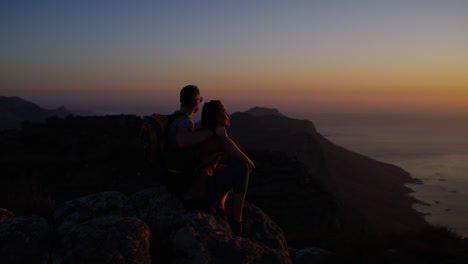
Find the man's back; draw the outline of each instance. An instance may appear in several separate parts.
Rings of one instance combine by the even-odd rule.
[[[168,144],[169,150],[173,151],[179,149],[179,146],[177,142],[177,133],[178,133],[180,129],[187,129],[192,132],[194,129],[194,125],[193,120],[181,111],[177,109],[172,115],[172,116],[179,115],[181,115],[180,116],[173,120],[170,125],[169,127],[168,134]]]

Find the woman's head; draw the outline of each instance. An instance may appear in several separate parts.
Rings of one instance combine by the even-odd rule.
[[[213,100],[204,104],[202,111],[202,115],[201,119],[202,127],[207,128],[219,126],[225,126],[223,127],[230,126],[230,123],[229,116],[226,112],[224,105],[218,100]]]

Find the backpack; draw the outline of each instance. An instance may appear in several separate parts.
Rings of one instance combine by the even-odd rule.
[[[179,117],[185,115],[185,113],[180,113],[169,115],[164,115],[155,113],[150,116],[145,116],[140,130],[140,140],[143,147],[143,158],[149,174],[153,177],[157,177],[157,181],[165,184],[164,174],[166,173],[165,160],[165,154],[168,149],[168,133],[170,124]]]

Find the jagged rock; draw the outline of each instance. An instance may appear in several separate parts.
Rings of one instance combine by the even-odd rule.
[[[228,224],[223,220],[204,211],[186,211],[177,199],[160,186],[150,189],[144,190],[129,197],[129,211],[147,223],[151,230],[153,235],[152,241],[157,259],[163,262],[169,260],[176,263],[292,263],[282,230],[257,207],[246,203],[244,211],[244,237],[240,238],[232,235]]]
[[[303,249],[290,249],[290,252],[295,264],[308,264],[313,263],[315,264],[326,263],[326,259],[331,255],[331,252],[325,250],[320,248],[305,248]]]
[[[113,215],[124,216],[124,210],[128,197],[119,192],[112,191],[94,194],[68,201],[54,212],[54,220],[57,227],[57,232],[59,235],[64,234],[71,228],[74,226],[100,216]]]
[[[111,191],[99,193],[68,201],[54,213],[54,219],[57,225],[57,242],[54,248],[53,255],[53,259],[54,263],[150,263],[149,244],[151,233],[147,225],[142,221],[136,218],[126,217],[125,210],[127,203],[128,197],[119,192]]]
[[[161,186],[141,191],[129,197],[117,192],[104,192],[72,200],[65,203],[53,214],[56,225],[55,240],[52,251],[52,263],[150,263],[152,258],[154,262],[192,263],[292,263],[283,231],[260,209],[246,202],[244,209],[244,232],[242,237],[233,236],[229,225],[222,219],[203,210],[186,211],[179,200]],[[40,244],[44,247],[36,250],[34,246],[30,248],[45,255],[43,263],[48,261],[49,253],[49,236],[45,236],[47,241]],[[49,235],[48,225],[45,220],[41,219],[47,228],[42,228]],[[17,236],[18,230],[14,230],[9,236]],[[31,239],[24,238],[22,243],[30,243]],[[7,244],[8,237],[1,242]],[[11,221],[11,219],[1,224],[2,226]],[[22,249],[16,245],[12,249]],[[19,254],[12,253],[15,257]]]
[[[120,263],[124,264],[135,263],[151,263],[149,248],[149,242],[151,233],[147,225],[139,219],[114,215],[110,215],[89,220],[70,227],[68,231],[56,245],[53,255],[53,263]]]
[[[45,219],[35,216],[16,216],[8,219],[0,224],[0,263],[48,263],[49,259],[49,249],[51,238],[49,225]]]
[[[178,230],[173,237],[173,241],[176,259],[174,263],[292,263],[287,247],[282,230],[272,221],[258,208],[246,203],[244,211],[244,232],[243,237],[232,236],[229,226],[221,219],[208,214],[202,211],[196,211],[188,214],[184,217],[186,220],[186,225]]]
[[[129,214],[135,216],[145,222],[149,227],[152,233],[151,245],[152,251],[152,255],[160,259],[165,260],[172,257],[173,247],[169,239],[174,232],[186,224],[183,217],[185,210],[179,200],[167,191],[164,186],[156,186],[156,187],[140,191],[130,196],[127,206],[127,210]]]
[[[184,220],[182,216],[185,214],[185,210],[182,204],[175,196],[168,192],[164,186],[158,186],[143,190],[134,194],[129,197],[128,205],[126,209],[130,215],[133,215],[146,222],[152,231],[157,230],[159,235],[161,235],[172,228],[181,226],[185,224]]]
[[[0,223],[3,222],[8,219],[15,216],[16,215],[12,212],[6,209],[2,208],[0,208]]]
[[[269,216],[266,214],[259,208],[250,203],[246,202],[244,208],[244,232],[247,237],[254,242],[264,245],[271,249],[278,250],[285,252],[289,256],[288,250],[287,243],[282,230],[275,222],[271,220]]]

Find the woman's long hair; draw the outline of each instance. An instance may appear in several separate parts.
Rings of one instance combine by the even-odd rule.
[[[203,128],[211,128],[216,127],[217,123],[217,117],[218,111],[221,105],[221,101],[217,100],[212,100],[204,104],[202,111],[201,122]]]

